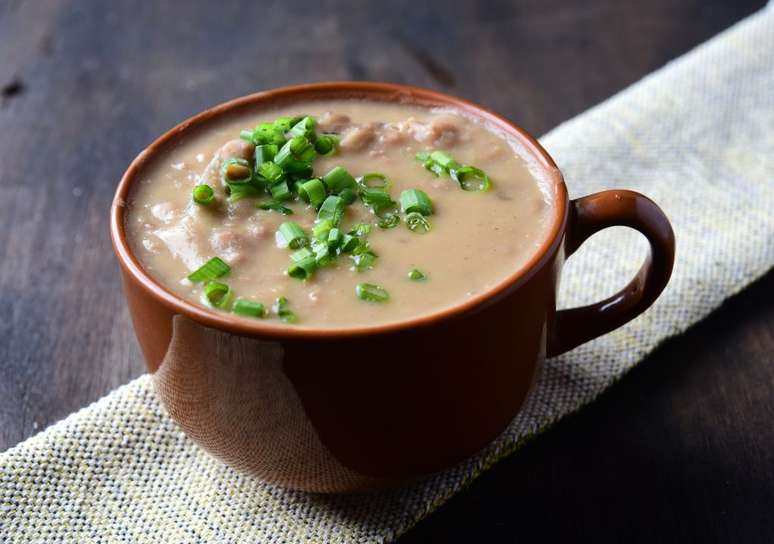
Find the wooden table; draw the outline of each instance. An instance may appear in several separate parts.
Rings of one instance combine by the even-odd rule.
[[[159,2],[5,1],[0,9],[0,451],[11,446],[144,371],[129,322],[108,237],[108,209],[115,185],[129,161],[160,132],[207,106],[261,89],[314,80],[363,79],[404,82],[440,89],[484,103],[538,135],[595,104],[761,7],[763,0],[681,0],[565,2],[554,1],[488,2],[393,0],[389,3],[341,2]],[[774,274],[770,274],[686,334],[667,343],[594,405],[567,419],[486,474],[404,537],[403,542],[501,542],[533,537],[542,541],[651,542],[774,542],[774,355]]]

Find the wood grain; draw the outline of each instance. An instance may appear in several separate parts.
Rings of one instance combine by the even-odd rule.
[[[0,219],[0,451],[7,448],[143,372],[108,239],[108,208],[116,183],[129,161],[161,131],[210,105],[257,90],[306,81],[341,79],[387,80],[431,87],[482,102],[539,134],[591,106],[759,8],[764,0],[656,0],[649,2],[474,1],[308,2],[110,2],[64,0],[0,2],[0,184],[4,201]],[[773,541],[770,506],[774,497],[773,429],[774,275],[769,275],[684,336],[669,342],[595,405],[568,419],[487,474],[403,538],[404,542],[498,542],[533,537],[546,541]]]

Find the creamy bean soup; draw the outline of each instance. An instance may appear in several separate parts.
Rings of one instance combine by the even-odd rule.
[[[146,271],[173,292],[192,302],[249,319],[268,319],[294,326],[338,328],[386,323],[433,313],[490,289],[527,262],[545,240],[552,221],[553,204],[548,180],[541,179],[534,157],[520,143],[480,121],[455,110],[364,100],[307,101],[286,107],[227,116],[180,134],[171,145],[141,166],[138,179],[127,203],[126,228],[132,249]]]

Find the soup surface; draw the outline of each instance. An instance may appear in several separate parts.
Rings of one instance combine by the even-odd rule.
[[[211,306],[205,294],[207,281],[193,282],[186,277],[216,256],[231,269],[212,282],[229,286],[229,295],[211,290],[220,311],[233,311],[237,299],[265,305],[265,319],[283,321],[271,305],[282,296],[296,319],[287,326],[336,328],[387,323],[432,313],[487,290],[526,263],[546,238],[553,216],[549,182],[540,178],[535,159],[518,142],[472,118],[452,110],[364,100],[309,101],[271,110],[256,110],[221,118],[179,136],[174,144],[143,165],[127,205],[126,228],[131,248],[148,273],[169,289],[194,303]],[[223,174],[230,163],[256,170],[255,145],[239,138],[241,132],[284,116],[311,116],[316,122],[316,134],[336,133],[338,142],[334,152],[312,159],[313,176],[322,176],[339,165],[356,178],[377,171],[390,182],[384,190],[396,204],[376,212],[363,200],[361,184],[353,189],[358,198],[345,208],[328,258],[289,275],[291,256],[300,249],[318,249],[324,242],[312,244],[318,211],[299,198],[281,203],[292,215],[256,207],[271,200],[270,194],[251,195],[234,201],[234,191],[228,196]],[[491,184],[490,190],[466,190],[434,159],[416,154],[443,151],[436,159],[453,158],[452,169],[471,164],[487,174]],[[400,208],[402,191],[421,190],[431,201],[432,211],[408,213]],[[284,247],[286,239],[276,234],[282,223],[294,221],[309,238],[296,241],[297,250]],[[214,188],[214,200],[207,204],[195,203],[191,191],[202,183]],[[342,241],[355,239],[372,257],[361,257],[342,249]],[[480,178],[474,174],[457,176],[470,189],[481,189]],[[345,235],[358,225],[371,224],[369,234],[362,228]],[[365,185],[381,185],[383,180],[373,176]],[[329,230],[317,235],[327,240]],[[289,174],[291,192],[296,183]]]

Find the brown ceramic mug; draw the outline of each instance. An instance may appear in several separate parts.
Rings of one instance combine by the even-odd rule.
[[[651,306],[669,280],[674,259],[674,235],[665,214],[647,197],[627,190],[610,190],[570,201],[561,173],[549,155],[534,138],[508,120],[468,101],[425,89],[382,83],[335,82],[288,87],[243,97],[208,110],[180,124],[155,141],[132,162],[118,187],[111,211],[111,232],[136,333],[159,397],[169,413],[194,441],[224,462],[244,472],[282,486],[318,492],[348,492],[382,488],[453,465],[482,448],[506,428],[523,403],[546,356],[557,355],[621,326]],[[446,310],[392,324],[331,330],[300,328],[269,322],[244,320],[188,302],[159,284],[143,268],[127,243],[124,205],[147,160],[172,145],[181,134],[200,128],[212,118],[318,98],[364,98],[436,106],[451,106],[485,120],[516,139],[533,152],[553,184],[555,203],[552,229],[533,258],[493,288]],[[651,253],[634,279],[620,292],[596,304],[569,310],[556,311],[556,292],[563,262],[593,233],[618,224],[639,230],[649,241]]]

